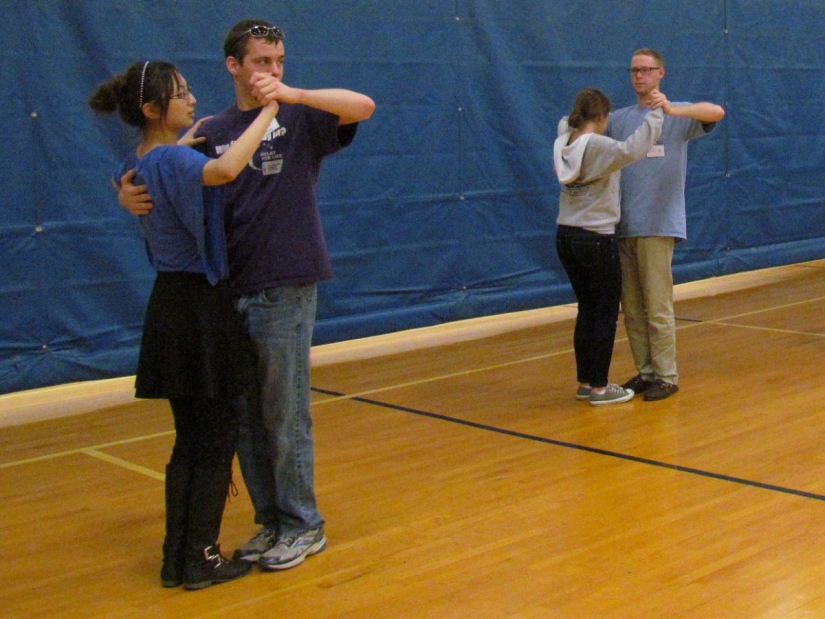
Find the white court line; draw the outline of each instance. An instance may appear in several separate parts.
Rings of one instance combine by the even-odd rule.
[[[27,459],[4,463],[0,463],[0,469],[8,468],[21,465],[35,463],[77,454],[82,453],[89,455],[88,451],[96,451],[110,447],[118,446],[165,436],[174,435],[175,431],[172,430],[118,441],[87,447],[69,450]]]
[[[347,400],[383,392],[464,376],[490,371],[521,364],[528,363],[561,355],[573,353],[574,349],[567,349],[498,364],[465,370],[458,372],[431,377],[392,385],[341,396],[336,396],[312,402],[310,406],[316,406],[342,400]]]
[[[161,481],[165,481],[165,475],[156,471],[110,455],[99,451],[95,449],[90,448],[79,450],[83,453],[96,458],[124,468],[153,478]]]

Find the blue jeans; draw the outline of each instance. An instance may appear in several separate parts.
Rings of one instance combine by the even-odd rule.
[[[574,345],[577,368],[577,381],[599,388],[607,385],[609,368],[611,363],[621,295],[622,281],[617,241],[615,235],[605,235],[578,228],[558,225],[556,246],[559,257],[570,280],[578,302],[578,312],[574,334]]]
[[[310,410],[310,351],[317,301],[317,287],[313,284],[277,287],[239,298],[236,302],[254,345],[257,358],[258,387],[242,404],[237,450],[242,474],[255,510],[255,523],[276,530],[281,535],[300,535],[308,530],[323,526],[324,522],[316,507],[314,488],[314,454]]]

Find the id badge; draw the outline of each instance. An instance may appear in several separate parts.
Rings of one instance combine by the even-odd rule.
[[[663,144],[656,144],[647,152],[647,157],[665,157],[665,149]]]

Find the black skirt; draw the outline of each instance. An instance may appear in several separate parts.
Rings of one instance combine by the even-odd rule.
[[[139,356],[135,387],[137,398],[169,398],[186,397],[231,398],[247,391],[254,379],[255,369],[252,345],[240,316],[234,307],[227,280],[212,286],[202,274],[175,272],[159,272],[153,287],[146,312]]]

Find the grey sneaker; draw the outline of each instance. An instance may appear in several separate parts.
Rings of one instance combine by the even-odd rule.
[[[323,551],[326,547],[326,539],[322,528],[318,528],[306,532],[298,536],[280,536],[272,548],[260,556],[258,563],[262,570],[283,570],[299,565],[308,557]]]
[[[588,400],[591,393],[592,388],[589,386],[578,386],[576,394],[576,400]]]
[[[258,561],[261,555],[273,547],[276,542],[276,531],[269,528],[263,527],[247,542],[234,551],[233,560],[242,560],[252,562]]]
[[[599,394],[592,390],[589,398],[590,405],[596,406],[621,403],[631,400],[635,394],[633,390],[624,388],[614,383],[607,383],[604,393]]]

